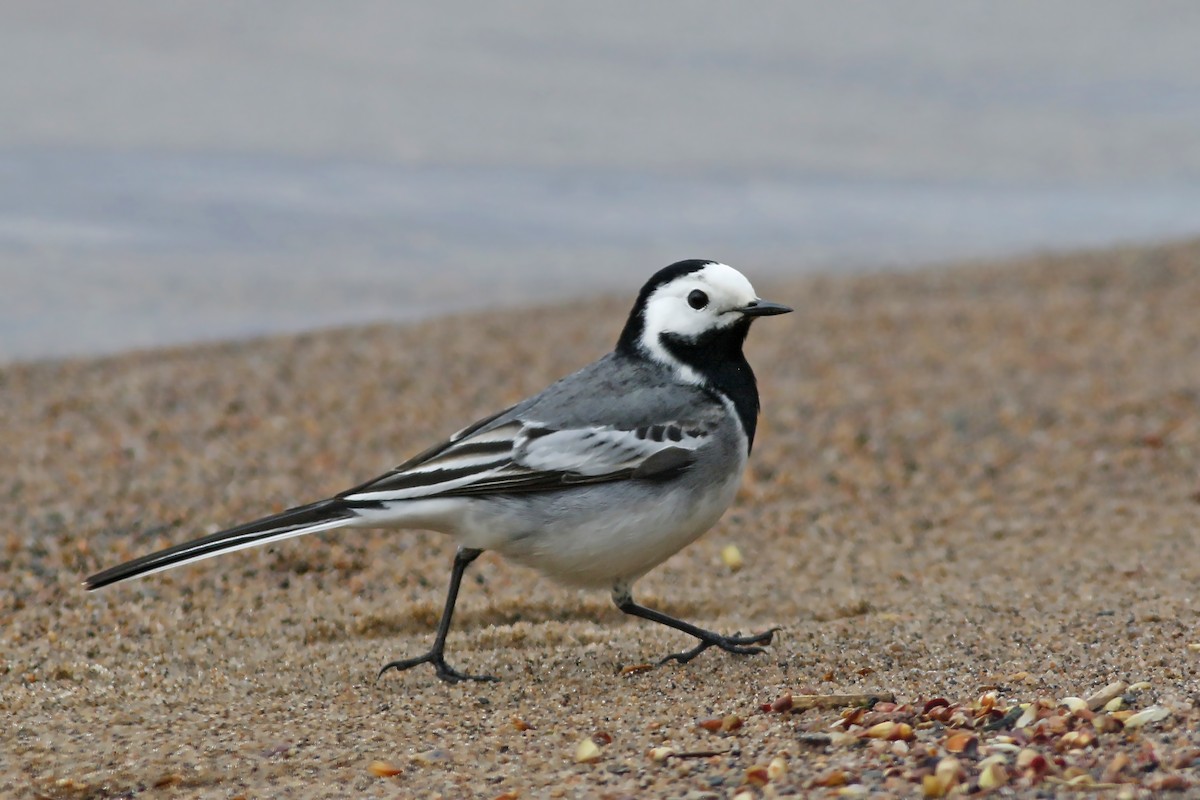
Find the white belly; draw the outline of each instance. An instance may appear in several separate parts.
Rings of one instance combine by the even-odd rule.
[[[359,519],[350,524],[361,527],[424,528],[448,533],[463,547],[494,551],[570,586],[609,588],[619,582],[632,582],[698,538],[718,521],[735,496],[746,461],[744,443],[735,442],[729,455],[739,461],[734,469],[725,471],[725,482],[695,492],[695,481],[668,480],[664,483],[633,480],[522,494],[438,498],[397,502],[378,509],[362,508]]]
[[[461,545],[495,550],[521,564],[527,565],[564,584],[583,587],[610,587],[619,580],[633,581],[695,540],[715,524],[733,500],[740,480],[740,473],[707,492],[700,499],[678,490],[665,492],[652,485],[627,487],[615,492],[600,485],[563,495],[561,502],[543,509],[535,497],[503,511],[490,501],[475,514],[468,513],[468,523],[458,532]]]

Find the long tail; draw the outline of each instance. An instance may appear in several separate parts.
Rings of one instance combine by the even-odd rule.
[[[154,573],[224,553],[266,544],[288,538],[345,526],[360,516],[338,497],[295,508],[150,554],[102,571],[85,579],[84,586],[92,590],[117,582]]]

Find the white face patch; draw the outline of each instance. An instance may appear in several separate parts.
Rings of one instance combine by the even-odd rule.
[[[684,380],[695,383],[703,382],[695,370],[679,362],[663,347],[660,337],[665,333],[692,340],[706,332],[732,325],[744,316],[739,310],[758,299],[752,285],[740,272],[725,264],[713,263],[661,286],[648,297],[644,309],[644,326],[640,344],[649,355],[659,362],[673,366]]]

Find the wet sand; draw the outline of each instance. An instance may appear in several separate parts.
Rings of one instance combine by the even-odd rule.
[[[812,278],[757,287],[798,313],[755,326],[749,349],[765,402],[759,437],[738,503],[712,532],[638,583],[637,599],[717,630],[782,628],[768,654],[747,658],[709,651],[688,665],[622,672],[691,645],[686,636],[620,615],[603,593],[575,593],[487,554],[468,573],[447,653],[459,668],[498,675],[500,684],[443,685],[425,668],[374,678],[383,662],[424,651],[439,613],[453,545],[435,533],[383,532],[319,535],[225,557],[90,594],[78,582],[99,567],[349,486],[608,350],[632,297],[438,320],[0,369],[4,401],[0,485],[0,797],[710,797],[863,794],[909,796],[1000,785],[1017,796],[1052,796],[1091,783],[1118,797],[1200,786],[1200,610],[1194,600],[1200,560],[1200,242],[884,275]],[[869,712],[761,710],[787,693],[895,693]],[[1118,680],[1127,685],[1093,711],[1075,702]],[[746,565],[735,573],[720,558],[726,544],[739,547]],[[597,760],[576,761],[580,741],[593,738]]]

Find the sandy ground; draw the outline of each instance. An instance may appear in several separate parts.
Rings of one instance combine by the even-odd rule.
[[[892,275],[810,279],[758,288],[798,313],[757,325],[749,350],[765,399],[760,437],[738,503],[714,530],[639,583],[639,599],[712,628],[747,631],[783,626],[770,653],[750,658],[709,651],[689,665],[621,672],[690,645],[681,634],[621,616],[602,593],[574,593],[486,554],[470,572],[448,649],[453,664],[502,677],[497,685],[445,685],[424,668],[374,679],[380,664],[427,648],[441,603],[453,545],[432,533],[391,531],[318,536],[228,556],[88,595],[81,576],[136,554],[349,486],[604,352],[616,336],[629,299],[130,355],[101,360],[11,366],[0,370],[3,428],[0,444],[0,797],[714,797],[796,795],[937,796],[950,789],[1045,797],[1099,784],[1113,797],[1200,786],[1200,609],[1194,599],[1200,567],[1200,243]],[[870,710],[761,710],[787,693],[893,692],[897,701]],[[1091,695],[1116,680],[1128,684],[1105,709],[1060,700]],[[728,543],[740,547],[746,566],[734,573],[719,556]],[[576,762],[578,743],[591,736],[598,759]]]

